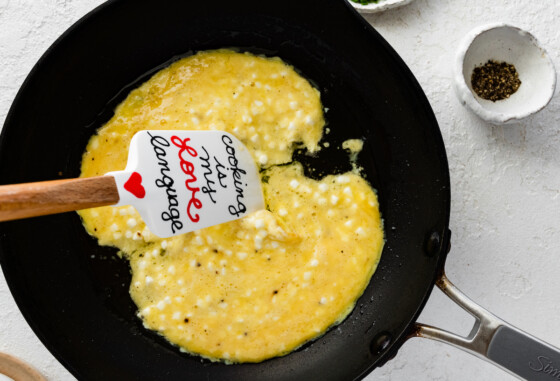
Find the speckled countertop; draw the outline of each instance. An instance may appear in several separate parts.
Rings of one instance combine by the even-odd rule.
[[[560,348],[560,275],[560,109],[560,100],[557,95],[543,112],[522,123],[505,127],[496,127],[484,123],[460,105],[452,89],[452,63],[458,43],[469,30],[482,24],[504,21],[523,28],[534,34],[548,51],[556,67],[560,69],[560,2],[553,0],[530,1],[524,0],[415,0],[408,6],[365,17],[392,45],[413,71],[429,98],[443,133],[449,160],[452,188],[451,226],[453,247],[447,262],[447,275],[465,293],[500,317]],[[2,124],[17,90],[34,64],[54,40],[75,21],[103,1],[99,0],[0,0],[0,125]],[[370,375],[366,380],[510,380],[515,379],[491,365],[461,351],[442,344],[420,339],[412,339],[403,346],[396,358]],[[20,314],[0,274],[0,352],[7,352],[31,363],[50,380],[73,380],[72,376],[62,367],[37,339]],[[466,334],[474,320],[435,290],[419,320]]]

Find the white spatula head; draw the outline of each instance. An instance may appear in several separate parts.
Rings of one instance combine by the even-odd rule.
[[[115,178],[120,200],[115,206],[132,205],[136,208],[152,233],[163,238],[185,233],[237,219],[257,210],[264,209],[264,203],[258,170],[252,157],[245,146],[231,134],[221,131],[193,131],[147,130],[136,133],[131,141],[127,166],[124,171],[107,173]]]

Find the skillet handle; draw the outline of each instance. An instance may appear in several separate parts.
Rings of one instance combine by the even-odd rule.
[[[560,350],[514,327],[475,303],[460,291],[448,280],[443,272],[436,283],[440,289],[458,305],[475,317],[476,321],[470,333],[466,338],[441,329],[421,324],[417,324],[415,333],[417,337],[422,337],[444,342],[464,350],[476,356],[486,360],[511,373],[523,379],[540,381],[541,380],[560,379]]]
[[[488,349],[487,358],[511,372],[524,378],[530,380],[550,380],[551,376],[558,379],[560,375],[560,353],[558,349],[551,346],[514,327],[508,325],[499,327],[491,341]]]

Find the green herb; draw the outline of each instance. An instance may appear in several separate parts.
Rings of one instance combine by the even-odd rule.
[[[380,1],[378,0],[350,0],[356,3],[358,3],[362,5],[367,5],[371,3],[377,3]]]
[[[472,88],[476,94],[480,97],[494,102],[508,98],[517,91],[521,83],[518,73],[514,65],[504,62],[498,62],[490,59],[486,64],[476,67],[473,71],[471,78],[471,82]]]

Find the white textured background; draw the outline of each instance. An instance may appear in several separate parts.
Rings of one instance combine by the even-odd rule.
[[[452,189],[451,229],[453,247],[447,263],[447,273],[451,280],[473,299],[511,323],[559,347],[560,341],[560,214],[560,101],[556,96],[546,109],[528,121],[508,127],[495,127],[484,123],[460,105],[452,89],[452,63],[458,43],[471,28],[487,23],[503,21],[531,31],[551,55],[556,67],[560,69],[560,3],[556,0],[415,0],[411,5],[366,17],[393,46],[413,71],[427,94],[440,124],[444,136],[450,165]],[[99,0],[0,0],[0,126],[4,120],[16,92],[33,65],[54,40],[75,21],[103,1]],[[395,359],[369,376],[366,380],[510,380],[515,379],[491,365],[453,348],[426,340],[414,339],[405,344]],[[0,351],[13,354],[31,363],[50,380],[74,380],[71,376],[41,344],[24,321],[9,292],[4,279],[0,274]],[[419,320],[465,333],[470,330],[471,319],[436,290]]]

